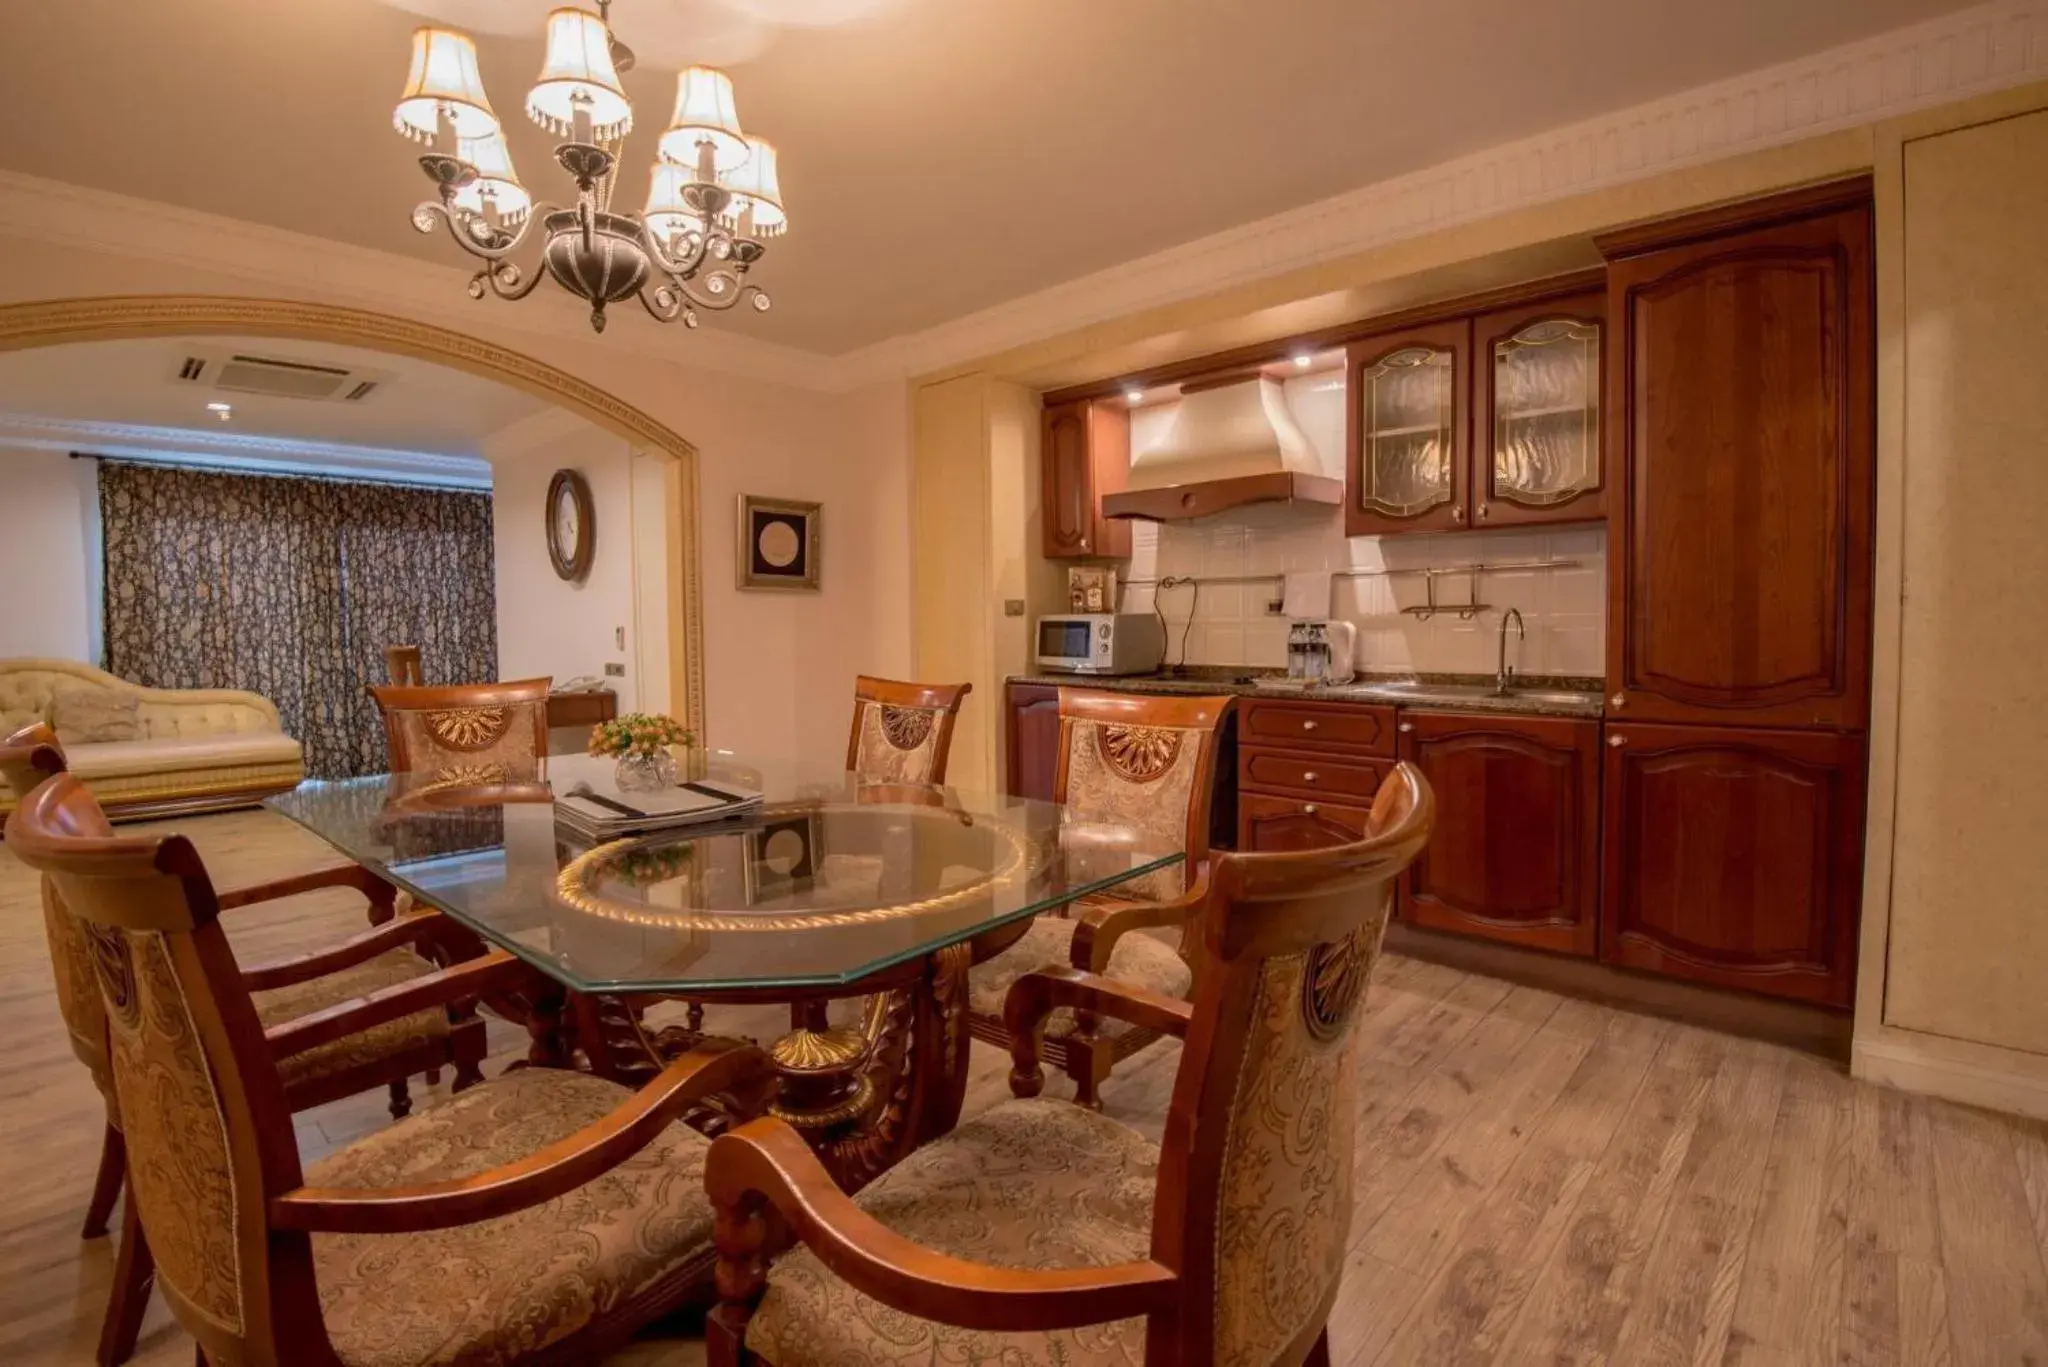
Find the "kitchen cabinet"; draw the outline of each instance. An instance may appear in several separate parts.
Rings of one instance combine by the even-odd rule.
[[[1400,758],[1418,766],[1436,794],[1437,820],[1430,842],[1403,879],[1399,907],[1402,918],[1418,925],[1590,957],[1597,948],[1600,814],[1600,725],[1597,720],[1403,711],[1398,725]]]
[[[1131,530],[1127,522],[1102,516],[1102,497],[1123,490],[1128,482],[1130,443],[1128,410],[1107,399],[1083,399],[1044,409],[1041,436],[1043,554],[1049,559],[1126,558],[1131,554]]]
[[[1865,755],[1861,737],[1835,733],[1609,722],[1606,730],[1600,956],[1612,964],[1840,1007],[1851,1003],[1862,868]]]
[[[1629,238],[1609,268],[1608,319],[1616,341],[1609,370],[1610,466],[1614,479],[1608,627],[1610,714],[1633,720],[1861,729],[1867,718],[1872,620],[1872,528],[1874,501],[1872,227],[1866,184],[1824,211],[1775,222],[1778,206],[1758,204],[1750,227],[1720,215],[1704,227],[1687,220]]]
[[[1479,317],[1473,324],[1475,372],[1471,526],[1491,527],[1592,520],[1604,515],[1602,352],[1607,297],[1596,291],[1505,309]]]
[[[1363,339],[1347,347],[1347,491],[1344,526],[1347,535],[1453,530],[1465,526],[1468,518],[1468,416],[1472,333],[1469,318],[1423,325]]]
[[[1248,698],[1237,706],[1237,848],[1246,851],[1301,850],[1355,841],[1365,832],[1373,799],[1396,754],[1395,709],[1384,706],[1291,699]]]
[[[1005,716],[1007,791],[1012,796],[1052,801],[1057,771],[1060,727],[1058,687],[1011,683],[1006,687]]]

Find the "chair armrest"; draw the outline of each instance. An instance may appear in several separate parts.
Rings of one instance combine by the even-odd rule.
[[[1012,984],[1005,1002],[1004,1024],[1011,1041],[1013,1092],[1019,1096],[1038,1096],[1044,1081],[1039,1057],[1041,1029],[1047,1016],[1059,1006],[1125,1021],[1136,1026],[1185,1040],[1194,1012],[1190,1002],[1147,991],[1115,980],[1069,968],[1053,968],[1026,974]]]
[[[531,970],[506,951],[499,950],[323,1009],[267,1029],[264,1036],[274,1059],[303,1052],[417,1012],[523,984]]]
[[[761,1049],[726,1041],[712,1041],[675,1061],[645,1087],[600,1120],[528,1156],[469,1177],[413,1187],[385,1188],[300,1188],[273,1198],[268,1209],[274,1227],[307,1231],[348,1233],[422,1232],[470,1224],[521,1211],[587,1184],[649,1145],[692,1104],[767,1074],[770,1064]]]
[[[1106,973],[1116,942],[1130,931],[1152,927],[1184,925],[1207,900],[1210,886],[1210,869],[1206,860],[1195,866],[1185,891],[1176,898],[1155,902],[1121,902],[1083,903],[1076,907],[1075,926],[1071,942],[1071,963],[1076,969],[1095,974]]]
[[[995,1332],[1067,1328],[1144,1315],[1172,1306],[1178,1294],[1177,1274],[1152,1260],[1107,1266],[1035,1271],[993,1266],[951,1257],[918,1244],[883,1225],[844,1194],[798,1132],[783,1121],[763,1117],[713,1140],[704,1178],[714,1206],[721,1258],[743,1263],[757,1252],[747,1230],[750,1215],[764,1200],[836,1275],[860,1292],[894,1308],[964,1328]],[[721,1264],[721,1290],[733,1290],[731,1268]]]
[[[363,931],[327,949],[270,961],[245,971],[241,975],[243,986],[251,992],[285,987],[329,975],[371,960],[390,950],[415,943],[429,936],[443,919],[440,913],[428,911],[404,916]]]
[[[216,899],[219,909],[224,912],[317,890],[340,887],[352,888],[362,893],[370,903],[373,923],[390,919],[397,893],[390,884],[359,865],[346,864],[218,893]]]

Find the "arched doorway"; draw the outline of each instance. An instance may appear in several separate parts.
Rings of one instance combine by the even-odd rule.
[[[670,624],[670,697],[681,701],[682,723],[704,733],[704,679],[698,537],[698,475],[696,450],[686,439],[641,410],[565,371],[488,341],[402,317],[314,302],[196,295],[141,295],[81,298],[0,305],[0,351],[83,342],[169,336],[252,335],[344,343],[438,362],[519,388],[568,409],[634,443],[669,458],[668,499],[674,534],[669,591],[675,619]]]

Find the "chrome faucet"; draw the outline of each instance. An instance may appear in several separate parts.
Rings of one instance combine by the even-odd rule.
[[[1515,673],[1507,662],[1507,649],[1508,627],[1512,621],[1521,640],[1526,641],[1526,627],[1518,608],[1508,607],[1502,615],[1498,642],[1497,671],[1494,692],[1494,696],[1507,696]]]

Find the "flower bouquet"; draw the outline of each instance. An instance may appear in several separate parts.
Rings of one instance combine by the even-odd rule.
[[[678,767],[668,747],[694,743],[693,733],[674,719],[662,714],[631,713],[594,726],[587,749],[591,755],[616,757],[615,781],[621,791],[654,791],[674,785]]]

